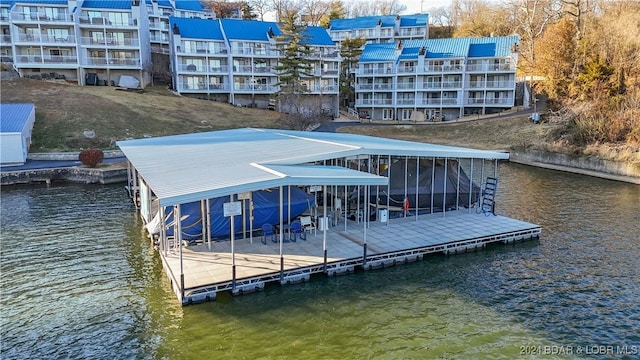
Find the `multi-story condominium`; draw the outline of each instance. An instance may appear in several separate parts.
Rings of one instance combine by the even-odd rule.
[[[117,82],[120,75],[128,75],[136,77],[143,87],[150,80],[150,47],[148,17],[145,7],[140,5],[138,0],[15,0],[8,5],[8,17],[9,21],[7,33],[11,36],[11,46],[14,65],[21,76],[62,77],[84,84],[87,74],[96,74],[92,79],[99,79],[106,84]]]
[[[513,107],[516,80],[517,46],[520,39],[516,36],[501,37],[414,40],[392,43],[366,45],[360,59],[356,73],[356,107],[358,111],[368,113],[372,119],[393,120],[452,120],[466,115],[494,113]]]
[[[378,43],[395,42],[403,40],[416,40],[428,38],[428,14],[417,14],[415,15],[405,15],[369,16],[347,19],[335,19],[330,21],[329,33],[332,39],[338,44],[346,39],[361,38],[366,39],[367,43]]]
[[[173,34],[170,38],[172,52],[171,61],[174,89],[180,93],[229,103],[240,106],[267,108],[270,101],[279,90],[277,69],[283,44],[278,42],[278,37],[281,33],[277,23],[271,22],[225,19],[220,20],[188,19],[170,17],[170,26]],[[305,31],[305,43],[313,53],[309,56],[312,61],[312,76],[302,80],[307,90],[304,95],[316,95],[306,97],[299,106],[303,108],[317,107],[311,101],[320,102],[320,107],[337,115],[337,98],[338,92],[340,60],[337,49],[324,28],[308,26]],[[282,111],[288,111],[288,104],[281,104]]]
[[[215,18],[215,15],[208,9],[204,8],[201,2],[197,0],[146,0],[147,10],[149,17],[149,24],[151,47],[153,53],[169,54],[169,16],[188,18]]]
[[[6,1],[2,0],[4,1],[0,1],[0,58],[1,62],[5,63],[12,63],[13,61],[12,43],[11,38],[9,16],[10,4]]]

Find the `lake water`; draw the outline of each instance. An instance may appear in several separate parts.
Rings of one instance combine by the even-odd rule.
[[[122,186],[71,185],[44,187],[3,187],[1,195],[1,359],[152,359],[255,358],[327,359],[526,358],[532,353],[552,353],[544,358],[640,358],[640,186],[510,164],[500,165],[497,213],[543,225],[541,240],[511,245],[493,245],[482,251],[452,256],[429,256],[416,263],[335,278],[315,277],[308,283],[290,286],[268,285],[263,292],[239,297],[221,294],[216,302],[184,307],[179,305]]]

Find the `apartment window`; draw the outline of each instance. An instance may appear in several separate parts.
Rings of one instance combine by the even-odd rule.
[[[201,59],[186,59],[185,62],[189,65],[193,65],[195,66],[195,70],[200,71],[202,71],[203,67],[203,60]]]
[[[113,12],[108,14],[108,18],[112,25],[129,25],[129,14],[125,13],[117,13]]]
[[[25,19],[28,19],[37,20],[38,16],[38,12],[37,7],[32,7],[24,6],[23,9],[23,14]]]
[[[217,59],[210,59],[209,62],[209,67],[210,67],[212,71],[220,71],[221,69],[221,61]]]
[[[49,28],[51,29],[47,29],[47,34],[49,38],[58,41],[66,41],[68,38],[69,33],[68,29],[64,28],[57,29],[55,28]]]
[[[63,16],[61,16],[60,11],[62,9],[56,8],[45,8],[44,11],[48,19],[52,19],[56,20],[60,18],[63,18]]]
[[[194,41],[182,41],[182,47],[184,52],[187,53],[195,53],[196,51],[196,42]]]
[[[121,32],[108,32],[106,36],[107,44],[116,45],[126,45],[125,42],[125,33]]]
[[[411,109],[402,109],[402,120],[411,120],[412,114],[413,114],[413,110]]]
[[[8,9],[6,8],[0,8],[0,19],[4,20],[8,19]]]
[[[92,31],[88,34],[90,35],[91,43],[94,44],[104,44],[105,42],[105,36],[103,32],[93,31]]]
[[[89,22],[93,23],[92,19],[101,19],[102,17],[102,13],[99,11],[88,11],[87,14],[89,18]]]
[[[222,44],[217,42],[209,42],[208,44],[209,52],[213,54],[220,53],[221,53],[222,48]]]

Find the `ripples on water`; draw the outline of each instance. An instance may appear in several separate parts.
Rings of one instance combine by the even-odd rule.
[[[70,186],[2,189],[2,358],[166,358],[170,359],[226,357],[239,358],[264,358],[381,359],[446,357],[469,358],[522,358],[519,346],[530,345],[640,345],[640,239],[640,186],[513,165],[501,166],[498,202],[498,213],[543,225],[542,240],[507,246],[492,246],[481,252],[452,256],[430,256],[422,262],[335,278],[316,277],[309,283],[291,286],[267,286],[264,292],[235,298],[223,293],[216,302],[180,308],[157,260],[142,233],[141,226],[121,186]]]

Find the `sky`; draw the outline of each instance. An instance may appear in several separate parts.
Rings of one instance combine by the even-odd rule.
[[[406,9],[405,14],[411,14],[420,13],[422,8],[422,12],[428,12],[429,9],[437,7],[445,7],[450,5],[450,0],[402,0],[401,3],[407,6],[407,11]]]

